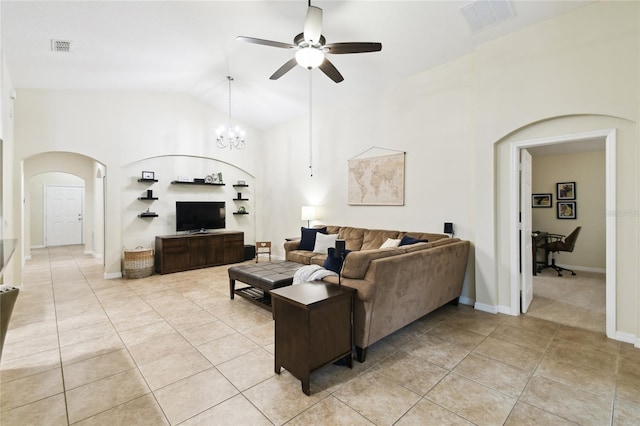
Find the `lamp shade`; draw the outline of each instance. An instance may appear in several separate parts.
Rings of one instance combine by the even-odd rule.
[[[324,57],[323,52],[316,48],[311,47],[307,47],[299,50],[295,53],[296,62],[301,66],[309,69],[317,67],[323,63]]]
[[[308,220],[306,221],[315,220],[316,218],[316,214],[315,207],[313,206],[302,206],[301,211],[301,220]]]

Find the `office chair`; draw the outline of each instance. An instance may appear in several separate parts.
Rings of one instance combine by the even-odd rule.
[[[572,252],[574,249],[576,241],[582,228],[579,225],[572,233],[562,239],[563,235],[552,235],[550,236],[557,238],[551,241],[548,240],[544,247],[545,251],[545,258],[548,252],[552,252],[552,260],[551,264],[545,265],[538,269],[538,272],[546,268],[553,268],[558,274],[558,276],[562,276],[562,271],[569,271],[573,275],[577,274],[572,270],[561,267],[556,265],[556,258],[555,260],[556,253],[563,251],[568,252]]]

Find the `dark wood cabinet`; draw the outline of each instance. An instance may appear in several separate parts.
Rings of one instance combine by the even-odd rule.
[[[219,265],[242,262],[244,258],[244,232],[225,231],[211,233],[180,235],[156,236],[155,245],[155,268],[157,273],[163,274]]]
[[[296,284],[270,291],[275,321],[275,372],[279,374],[282,366],[301,381],[303,393],[310,395],[310,373],[323,366],[344,358],[348,366],[352,367],[353,330],[352,319],[352,308],[355,289],[321,282]]]

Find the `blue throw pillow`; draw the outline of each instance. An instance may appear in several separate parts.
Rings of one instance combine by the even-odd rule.
[[[399,246],[415,244],[415,243],[424,242],[428,242],[428,240],[426,239],[418,239],[408,236],[405,235],[401,240]]]
[[[316,235],[318,232],[326,234],[326,227],[322,228],[307,228],[301,227],[301,241],[299,246],[299,250],[313,251],[315,246]]]
[[[351,250],[345,250],[343,257],[335,256],[335,247],[329,247],[328,250],[328,255],[323,265],[324,268],[340,274],[342,267],[344,259]]]

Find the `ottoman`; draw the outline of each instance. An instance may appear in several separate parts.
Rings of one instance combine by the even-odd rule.
[[[237,294],[266,309],[271,310],[271,301],[270,290],[291,285],[293,281],[293,277],[296,271],[304,265],[295,262],[285,261],[273,262],[233,266],[228,269],[230,292],[230,298],[234,300],[234,295]],[[249,287],[235,289],[235,282],[236,280],[249,285]]]

